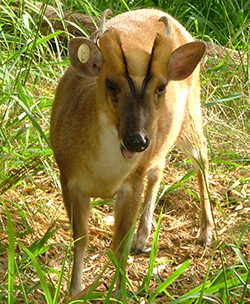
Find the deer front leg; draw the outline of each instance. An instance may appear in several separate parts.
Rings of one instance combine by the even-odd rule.
[[[163,160],[162,162],[152,168],[148,172],[148,181],[146,194],[143,206],[143,211],[140,219],[140,223],[132,244],[132,249],[131,251],[135,254],[139,254],[145,247],[148,238],[151,231],[153,213],[158,192],[160,183],[162,178],[165,161]]]
[[[82,278],[83,266],[84,254],[87,246],[88,240],[88,224],[90,208],[90,200],[80,189],[76,184],[69,184],[63,181],[63,178],[61,178],[63,197],[66,208],[71,225],[73,229],[74,249],[74,256],[72,272],[71,278],[70,291],[71,296],[74,296],[79,293],[82,289]]]
[[[132,232],[138,213],[140,207],[141,197],[143,189],[144,184],[142,176],[138,176],[138,174],[134,174],[132,179],[131,177],[122,185],[117,194],[117,196],[114,209],[115,213],[115,227],[112,248],[118,262],[124,253],[125,246],[127,242],[130,231]],[[121,286],[121,279],[123,278],[119,274],[116,284],[116,294],[120,290]],[[122,269],[125,270],[125,259],[122,264]]]

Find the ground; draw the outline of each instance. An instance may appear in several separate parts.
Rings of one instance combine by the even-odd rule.
[[[229,187],[227,178],[211,174],[209,178],[212,201],[213,213],[216,225],[215,240],[211,248],[204,248],[196,244],[196,237],[199,229],[200,215],[199,201],[192,195],[198,192],[195,175],[183,185],[172,191],[163,195],[155,210],[154,217],[157,223],[161,209],[163,213],[158,242],[157,262],[154,271],[162,281],[169,277],[177,268],[187,260],[192,262],[183,275],[173,282],[166,290],[174,297],[181,295],[202,283],[205,277],[214,251],[211,267],[211,274],[221,269],[223,263],[229,266],[235,264],[235,254],[229,246],[225,246],[222,253],[221,248],[226,244],[236,244],[242,230],[249,220],[250,216],[250,201],[246,197],[250,198],[250,188],[245,187],[240,194],[235,191],[228,192]],[[60,271],[62,266],[66,251],[71,239],[71,230],[63,204],[60,191],[53,183],[50,176],[42,174],[27,181],[27,185],[21,185],[3,194],[2,199],[10,210],[16,238],[28,247],[36,241],[42,239],[46,231],[54,224],[53,229],[58,228],[56,232],[52,234],[47,243],[53,244],[47,251],[38,257],[39,263]],[[90,235],[90,240],[84,263],[84,275],[83,286],[86,287],[94,281],[104,268],[108,261],[107,251],[110,249],[113,229],[113,207],[111,203],[104,204],[100,203],[92,209],[89,227]],[[146,252],[136,256],[129,255],[127,271],[129,280],[134,289],[138,290],[147,273],[150,253]],[[166,166],[161,192],[166,184],[171,186],[179,181],[191,168],[181,153],[172,152],[168,160],[175,163]],[[7,284],[8,246],[8,238],[5,230],[7,226],[7,218],[1,206],[1,224],[3,228],[0,231],[1,246],[0,257],[0,276],[3,280],[3,284]],[[32,265],[20,273],[25,284],[33,284],[39,281]],[[100,281],[105,282],[96,288],[105,292],[111,281],[115,270],[111,263]],[[67,297],[69,265],[67,260],[65,266],[61,290],[61,298]],[[244,257],[250,257],[249,239],[243,238],[240,249]],[[32,302],[43,303],[39,289],[28,296]],[[163,292],[157,299],[157,303],[166,303],[171,300]],[[50,280],[56,285],[58,278],[56,271],[50,273]],[[17,302],[22,303],[22,294],[18,291],[15,296]],[[152,279],[150,285],[152,292],[157,286],[156,280]],[[147,244],[150,248],[154,234],[154,228]],[[16,254],[20,253],[21,249],[16,245]]]

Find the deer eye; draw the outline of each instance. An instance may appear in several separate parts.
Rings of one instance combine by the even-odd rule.
[[[119,88],[115,85],[117,84],[114,84],[111,80],[107,79],[106,80],[106,86],[107,90],[113,93],[117,93],[119,92]]]
[[[164,94],[166,89],[166,84],[164,84],[160,86],[156,89],[155,93],[158,94]]]

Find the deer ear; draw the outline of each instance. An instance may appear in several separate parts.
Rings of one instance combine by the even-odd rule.
[[[99,49],[94,42],[86,38],[81,37],[79,38],[72,38],[69,43],[69,56],[71,64],[75,71],[82,77],[86,78],[90,78],[95,77],[99,75],[100,70],[103,60],[102,55]]]
[[[173,80],[177,81],[179,80],[183,80],[189,76],[190,76],[198,64],[202,57],[205,51],[206,47],[204,43],[202,42],[194,41],[196,42],[191,42],[183,45],[178,48],[172,53],[168,63],[168,68],[169,80]]]

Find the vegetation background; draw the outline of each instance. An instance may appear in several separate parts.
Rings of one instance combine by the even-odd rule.
[[[49,128],[50,112],[56,85],[69,63],[67,55],[67,42],[71,36],[67,27],[73,24],[64,19],[63,9],[99,17],[104,9],[111,8],[115,15],[124,11],[140,8],[155,7],[166,11],[178,19],[195,37],[221,46],[210,52],[204,57],[201,78],[205,130],[208,140],[210,163],[210,185],[216,229],[214,248],[204,250],[194,244],[199,221],[197,191],[189,161],[176,149],[170,153],[155,214],[155,237],[151,237],[152,245],[151,253],[130,259],[128,270],[127,292],[123,289],[124,303],[250,303],[250,266],[249,262],[250,250],[249,226],[250,222],[250,146],[250,0],[171,0],[112,1],[44,0],[38,8],[35,1],[21,1],[1,0],[0,5],[0,225],[0,303],[63,303],[68,291],[72,241],[69,226],[61,200],[57,169],[49,142]],[[109,303],[112,292],[114,267],[115,261],[109,249],[112,232],[112,202],[95,201],[90,224],[91,239],[85,278],[86,285],[99,274],[109,285],[91,293],[83,301],[94,303],[99,301]],[[58,19],[64,31],[57,31],[45,14],[47,5],[58,11]],[[40,30],[44,22],[49,30],[45,33]],[[80,23],[76,25],[78,31],[86,32]],[[65,41],[61,42],[61,34],[65,35]],[[103,268],[108,271],[107,276],[102,272]]]

